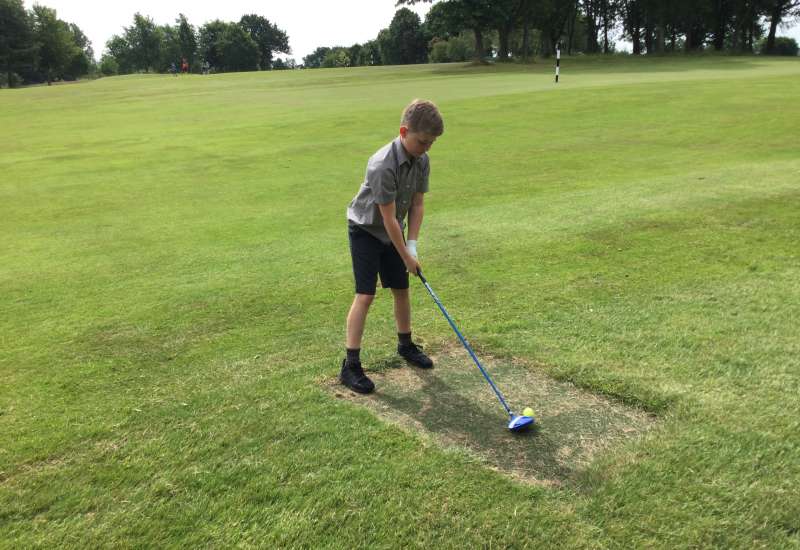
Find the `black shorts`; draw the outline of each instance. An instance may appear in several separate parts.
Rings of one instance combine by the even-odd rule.
[[[348,230],[353,269],[355,280],[355,292],[359,294],[375,295],[378,274],[383,288],[404,289],[409,289],[409,278],[406,266],[393,244],[385,244],[364,229],[354,225],[349,225]]]

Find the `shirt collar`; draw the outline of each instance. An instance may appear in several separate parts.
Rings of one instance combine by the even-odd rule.
[[[411,167],[414,163],[414,158],[408,155],[402,144],[400,136],[399,136],[394,140],[396,146],[395,148],[398,161],[398,164],[401,165],[404,163],[408,162]]]

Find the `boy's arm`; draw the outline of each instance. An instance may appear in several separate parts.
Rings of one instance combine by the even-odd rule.
[[[384,226],[394,246],[403,260],[409,273],[416,276],[421,266],[416,259],[407,251],[400,225],[396,218],[396,210],[394,201],[389,203],[378,205],[383,221]]]
[[[424,193],[416,192],[412,198],[412,203],[408,213],[408,240],[417,242],[424,215]]]

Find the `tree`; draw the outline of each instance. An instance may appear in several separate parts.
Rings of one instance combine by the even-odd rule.
[[[765,53],[770,54],[775,53],[775,40],[777,27],[785,17],[792,15],[800,15],[800,0],[768,0],[766,6],[768,15],[770,19],[770,25],[765,48]]]
[[[696,47],[700,47],[713,26],[711,3],[720,9],[720,17],[724,18],[725,4],[731,0],[707,0],[697,3],[693,1],[679,0],[668,3],[657,0],[620,0],[617,6],[622,19],[625,37],[631,40],[633,54],[638,55],[645,51],[649,54],[664,52],[666,25],[671,13],[674,28],[686,31],[694,32]],[[724,22],[721,36],[724,37]]]
[[[586,44],[585,49],[586,53],[597,53],[601,51],[604,53],[610,53],[611,49],[611,44],[608,37],[609,31],[615,27],[620,7],[617,0],[583,0],[582,4],[584,12],[586,24]],[[602,30],[602,46],[601,48],[600,35]]]
[[[113,64],[109,61],[104,62],[106,67],[115,67],[114,74],[128,74],[136,70],[133,52],[130,45],[124,36],[114,35],[106,44],[106,49],[107,53],[103,56],[103,60],[109,58],[114,60]]]
[[[0,70],[6,74],[6,79],[9,87],[14,87],[16,80],[15,74],[25,69],[29,70],[33,68],[36,47],[33,39],[32,24],[21,0],[0,0]]]
[[[600,0],[584,0],[583,7],[586,20],[586,39],[585,52],[590,54],[597,53],[599,49],[598,35],[599,25],[598,15],[600,4]]]
[[[366,64],[363,62],[362,53],[362,48],[363,48],[361,44],[356,43],[351,46],[347,49],[347,54],[350,60],[350,66],[361,66]]]
[[[393,43],[388,28],[380,30],[375,40],[382,63],[382,64],[387,65],[396,64],[396,55],[393,49]]]
[[[420,19],[418,15],[407,8],[400,8],[395,14],[388,29],[389,48],[387,64],[411,64],[424,62],[427,57],[427,50]]]
[[[296,61],[292,58],[288,58],[284,60],[280,58],[276,58],[273,63],[273,70],[291,70],[296,68]]]
[[[222,71],[234,71],[247,71],[258,70],[260,54],[258,45],[245,30],[238,25],[230,23],[223,33],[221,39],[221,48],[223,59]]]
[[[761,35],[763,31],[759,20],[764,10],[764,0],[734,0],[731,28],[731,49],[743,53],[752,53],[756,41]]]
[[[623,18],[625,33],[632,43],[632,51],[633,55],[640,55],[642,52],[641,30],[644,22],[644,2],[641,0],[624,0],[622,7]]]
[[[69,23],[69,27],[75,43],[86,55],[89,59],[94,59],[94,53],[91,42],[82,30],[74,23]]]
[[[725,46],[726,37],[731,19],[733,8],[733,0],[708,0],[710,3],[710,18],[711,40],[715,51],[721,51]]]
[[[525,0],[502,0],[496,2],[495,28],[497,29],[499,41],[498,56],[498,61],[505,61],[509,60],[510,48],[509,42],[512,33],[519,23],[524,10],[527,6]]]
[[[451,25],[460,29],[468,29],[473,31],[475,43],[475,61],[482,60],[486,52],[484,45],[484,33],[493,27],[496,17],[495,4],[490,0],[446,0],[445,3],[452,4],[448,13]],[[420,2],[429,2],[433,0],[398,0],[396,5],[413,5]]]
[[[252,14],[242,16],[239,24],[250,36],[258,46],[259,56],[259,65],[262,70],[269,70],[272,66],[273,53],[279,53],[290,54],[291,51],[287,34],[275,25],[271,23],[264,17]]]
[[[61,77],[78,50],[67,24],[57,18],[55,10],[36,4],[33,8],[33,31],[35,41],[38,47],[38,60],[37,65],[49,85],[56,79]]]
[[[73,42],[76,47],[72,57],[65,70],[64,79],[73,80],[88,74],[93,70],[94,64],[94,53],[89,39],[77,25],[69,22],[68,27]]]
[[[466,61],[472,58],[474,53],[472,47],[472,38],[456,35],[450,37],[446,40],[441,40],[435,37],[431,44],[429,59],[431,63],[459,62]]]
[[[371,40],[361,44],[354,44],[348,48],[346,48],[346,52],[349,59],[349,66],[353,67],[360,66],[366,66],[381,65],[381,58],[380,49],[376,40]]]
[[[159,50],[159,60],[155,68],[159,72],[165,72],[170,68],[173,62],[178,69],[183,56],[182,52],[179,27],[175,26],[164,25],[157,28],[161,39]]]
[[[554,51],[557,44],[561,41],[566,29],[568,21],[575,16],[574,12],[575,8],[574,0],[539,0],[537,8],[534,12],[533,17],[533,25],[540,30],[541,34],[540,53],[544,56],[550,56]]]
[[[773,48],[768,54],[773,55],[790,56],[797,57],[799,48],[797,41],[793,38],[789,37],[777,37],[774,42]],[[762,54],[767,54],[767,39],[762,39],[760,46],[760,50]]]
[[[303,58],[303,65],[307,68],[317,68],[321,67],[326,55],[332,49],[328,47],[318,47],[315,51]]]
[[[520,19],[520,23],[522,28],[521,53],[522,59],[526,61],[530,58],[532,52],[531,41],[531,29],[535,8],[535,0],[524,0],[522,4]]]
[[[384,64],[380,55],[380,50],[377,41],[373,39],[364,43],[362,46],[361,51],[362,65],[369,65],[371,66]]]
[[[201,58],[206,61],[213,67],[222,67],[223,63],[223,54],[221,48],[221,38],[227,26],[225,22],[218,20],[214,20],[203,25],[199,30],[198,43],[198,51]]]
[[[199,37],[199,49],[201,57],[218,71],[223,72],[257,70],[259,62],[260,54],[258,46],[248,33],[238,24],[216,20],[205,24],[200,30]]]
[[[426,16],[425,23],[426,31],[432,38],[437,39],[446,40],[452,36],[456,36],[465,28],[463,19],[456,2],[440,2],[432,5]]]
[[[348,54],[348,49],[343,47],[334,47],[327,52],[322,62],[322,67],[327,68],[338,68],[351,66],[351,60]]]
[[[108,54],[104,54],[100,61],[99,68],[100,72],[105,76],[110,76],[115,75],[119,73],[119,66],[117,61],[112,55]]]
[[[459,2],[461,9],[461,18],[464,24],[464,28],[472,30],[475,42],[474,56],[476,61],[481,61],[486,54],[486,49],[484,45],[484,33],[492,27],[495,19],[495,14],[491,0],[462,0]]]
[[[176,20],[178,27],[178,39],[180,52],[180,56],[188,61],[190,67],[194,67],[198,47],[195,29],[188,21],[185,15],[181,13]]]
[[[160,50],[162,45],[163,33],[161,29],[157,27],[151,18],[143,16],[137,12],[134,16],[134,24],[130,27],[124,28],[125,34],[125,38],[129,46],[135,69],[147,72],[156,67],[160,60],[161,56]]]

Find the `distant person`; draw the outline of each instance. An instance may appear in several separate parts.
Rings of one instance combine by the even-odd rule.
[[[172,74],[177,77],[177,68],[175,62],[172,62],[169,69],[170,74]]]
[[[207,60],[203,62],[202,67],[202,74],[207,75],[209,74],[210,69],[210,65],[208,61]]]
[[[416,245],[424,213],[424,195],[429,190],[429,160],[427,152],[444,130],[441,114],[432,102],[415,99],[403,112],[398,137],[377,151],[368,161],[364,181],[347,210],[349,240],[355,284],[355,296],[347,317],[346,344],[346,357],[342,363],[340,379],[345,386],[359,393],[371,393],[375,385],[364,373],[360,360],[361,341],[368,311],[375,297],[378,276],[383,288],[391,288],[394,301],[394,312],[398,337],[398,353],[410,363],[421,368],[433,368],[433,362],[412,340],[409,288],[409,273],[417,275],[420,265],[417,259]],[[404,236],[406,215],[408,219],[407,241]]]
[[[182,74],[188,74],[189,69],[189,65],[187,60],[185,59],[187,58],[182,58],[181,65],[181,70]]]

